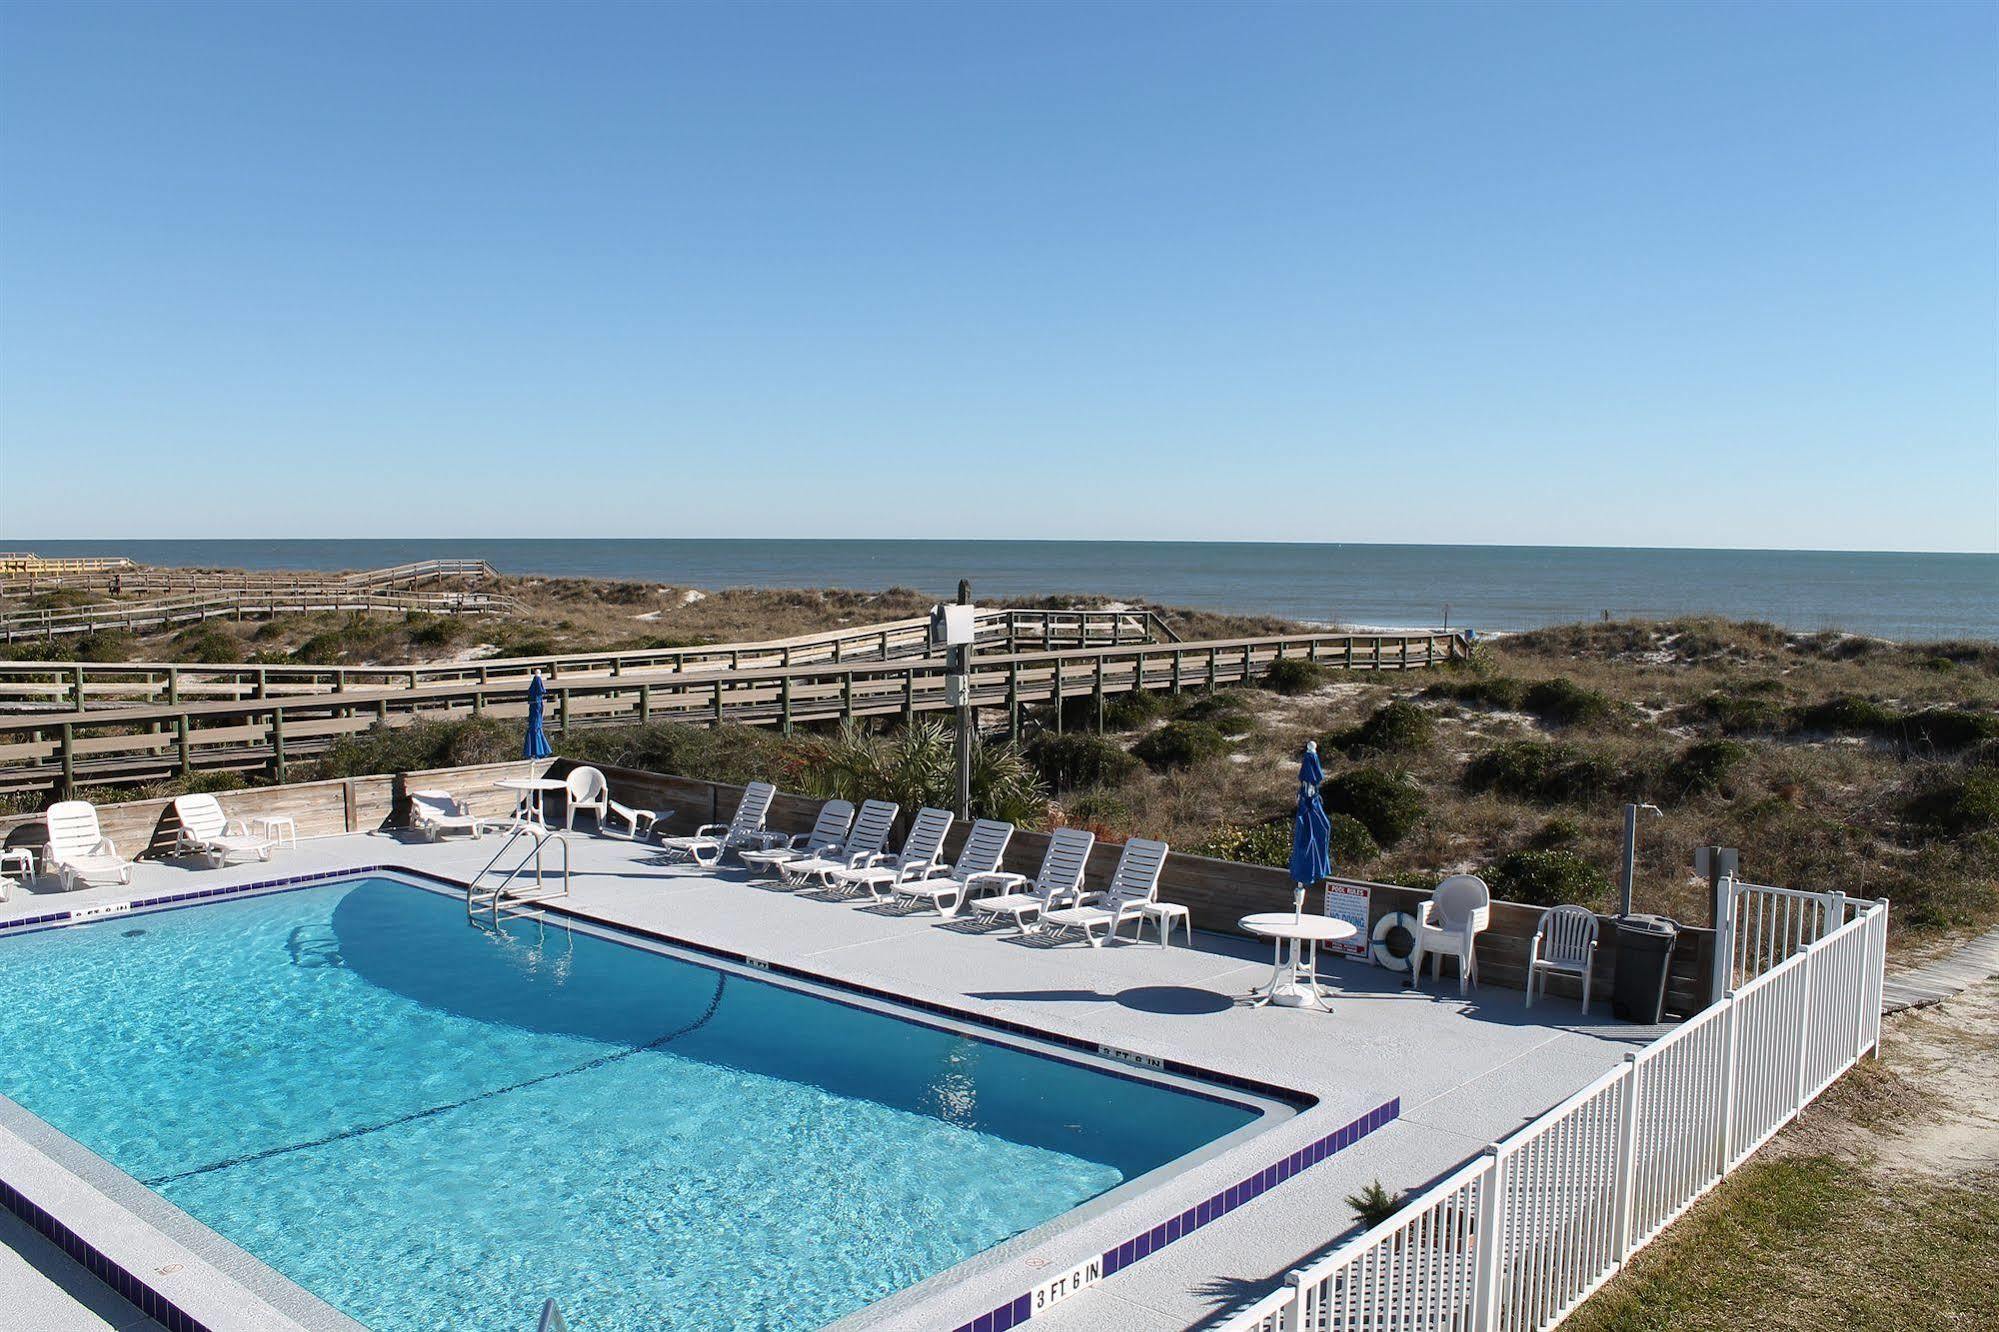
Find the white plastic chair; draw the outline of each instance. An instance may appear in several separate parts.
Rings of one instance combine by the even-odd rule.
[[[738,807],[730,823],[703,825],[693,836],[662,838],[660,845],[665,852],[684,854],[704,868],[714,868],[728,851],[745,846],[767,847],[785,839],[779,834],[765,830],[764,824],[777,790],[771,783],[753,781],[745,787]]]
[[[1043,926],[1060,930],[1079,929],[1092,947],[1101,948],[1127,920],[1138,922],[1141,937],[1146,907],[1153,903],[1169,847],[1167,842],[1133,837],[1127,841],[1108,887],[1102,893],[1088,894],[1076,905],[1042,913]]]
[[[587,812],[593,815],[600,829],[609,815],[609,794],[608,783],[601,771],[591,767],[576,767],[566,775],[565,829],[573,830],[575,817],[580,812]]]
[[[85,801],[64,801],[52,804],[43,817],[50,836],[44,866],[55,870],[62,890],[68,891],[93,881],[111,880],[126,886],[132,882],[132,863],[119,855],[114,842],[102,834],[95,807]]]
[[[1485,882],[1473,875],[1454,875],[1441,882],[1430,899],[1419,905],[1411,970],[1412,982],[1419,987],[1424,957],[1433,957],[1433,977],[1441,977],[1441,957],[1457,958],[1461,994],[1478,979],[1474,938],[1490,924],[1490,894]]]
[[[1584,1013],[1589,1011],[1593,963],[1598,942],[1598,919],[1592,911],[1576,905],[1561,905],[1544,912],[1530,946],[1526,1006],[1531,1008],[1535,998],[1537,977],[1544,994],[1546,973],[1555,972],[1579,976],[1581,983],[1581,1002]]]
[[[794,835],[784,845],[760,850],[746,850],[738,853],[740,860],[751,868],[770,871],[792,862],[833,854],[847,837],[854,818],[854,804],[843,799],[831,799],[822,804],[812,828],[806,833]]]
[[[846,835],[837,844],[816,854],[782,862],[777,867],[785,886],[797,890],[817,880],[823,888],[827,876],[840,871],[870,865],[882,858],[884,845],[900,813],[899,806],[889,801],[865,800]]]
[[[824,877],[828,890],[837,895],[855,894],[865,890],[875,901],[887,901],[893,898],[896,887],[908,881],[924,878],[939,864],[943,844],[953,821],[952,812],[940,808],[926,807],[919,810],[899,851],[894,857],[878,857],[871,863],[829,872]]]
[[[219,869],[232,855],[252,857],[260,861],[270,861],[275,843],[269,839],[251,836],[246,820],[229,820],[212,794],[199,793],[176,797],[172,803],[179,826],[175,847],[176,854],[194,854],[204,856],[211,866]]]

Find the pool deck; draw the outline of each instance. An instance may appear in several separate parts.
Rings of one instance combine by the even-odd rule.
[[[1383,1103],[1399,1099],[1399,1116],[1208,1224],[1033,1316],[1036,1328],[1105,1330],[1196,1328],[1266,1292],[1350,1223],[1344,1197],[1378,1178],[1393,1191],[1423,1186],[1574,1091],[1658,1034],[1552,998],[1527,1011],[1520,993],[1488,986],[1461,1000],[1454,977],[1424,993],[1402,990],[1401,977],[1348,960],[1327,965],[1334,1013],[1241,1006],[1241,997],[1270,977],[1269,947],[1233,937],[1198,935],[1192,948],[1125,942],[1094,951],[1079,943],[1050,947],[945,927],[934,914],[909,915],[755,887],[739,868],[714,873],[662,863],[656,849],[617,838],[575,835],[570,911],[822,977],[1315,1096],[1318,1104],[1103,1210],[1029,1233],[839,1324],[904,1331],[956,1328],[1286,1157]],[[368,866],[398,866],[463,882],[499,848],[494,838],[433,844],[377,832],[309,840],[266,863],[212,870],[174,861],[140,864],[133,884],[60,894],[46,878],[0,902],[0,921],[201,888]],[[0,1296],[10,1300],[57,1283],[42,1265],[0,1262]],[[0,1244],[21,1253],[18,1228],[0,1231]]]

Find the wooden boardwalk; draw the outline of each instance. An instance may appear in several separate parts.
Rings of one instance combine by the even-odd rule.
[[[476,666],[458,666],[475,676],[434,681],[414,667],[402,687],[353,688],[319,683],[308,692],[279,693],[267,677],[265,696],[38,712],[0,719],[0,791],[73,789],[79,785],[152,781],[200,770],[266,771],[282,782],[289,763],[372,727],[480,717],[519,720],[525,713],[524,673],[479,679]],[[642,664],[591,657],[592,670],[549,670],[548,727],[557,735],[573,727],[670,721],[770,725],[787,732],[796,726],[875,717],[903,717],[950,709],[944,661],[934,655],[751,665],[747,655],[804,651],[795,643],[719,649],[736,659]],[[1459,633],[1319,634],[1190,642],[1153,642],[981,652],[972,659],[970,701],[995,729],[1019,736],[1026,709],[1073,698],[1094,698],[1099,727],[1107,697],[1140,689],[1175,692],[1254,683],[1279,659],[1303,659],[1336,669],[1401,670],[1436,666],[1464,656],[1468,643]],[[1015,624],[1014,646],[1032,639],[1026,624]],[[811,651],[829,650],[821,635]],[[89,700],[88,677],[77,696]]]
[[[1888,973],[1882,983],[1882,1006],[1885,1013],[1932,1005],[1953,997],[1970,986],[1999,975],[1999,929],[1995,929],[1970,942],[1950,955],[1910,969]]]

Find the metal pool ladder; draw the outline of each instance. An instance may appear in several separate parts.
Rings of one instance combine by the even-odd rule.
[[[569,1332],[569,1328],[554,1299],[550,1298],[545,1301],[538,1325],[538,1332]]]
[[[469,920],[484,914],[496,925],[502,918],[541,917],[538,904],[570,895],[570,862],[569,841],[563,833],[527,821],[517,824],[496,853],[467,886],[466,899]],[[523,850],[520,860],[488,886],[486,879],[517,841],[527,837],[533,845]],[[560,867],[544,867],[544,854],[550,843],[560,846]],[[533,883],[531,887],[523,880],[518,887],[512,885],[532,863]]]

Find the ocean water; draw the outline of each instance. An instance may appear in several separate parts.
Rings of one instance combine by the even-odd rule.
[[[529,1327],[549,1296],[579,1330],[808,1328],[860,1308],[1253,1121],[1256,1111],[873,1013],[604,940],[514,921],[502,936],[468,926],[461,901],[391,880],[368,879],[120,919],[0,941],[0,1090],[320,1297],[378,1331]]]
[[[881,588],[899,584],[944,597],[970,577],[976,596],[1007,597],[1086,593],[1230,612],[1271,614],[1323,623],[1402,626],[1465,625],[1488,630],[1515,630],[1586,619],[1710,614],[1772,622],[1802,631],[1837,629],[1899,639],[1999,638],[1999,555],[1464,546],[1211,543],[807,540],[414,540],[33,542],[42,555],[119,554],[156,564],[321,570],[378,567],[439,555],[482,557],[505,573],[619,578],[709,589],[732,586]]]

